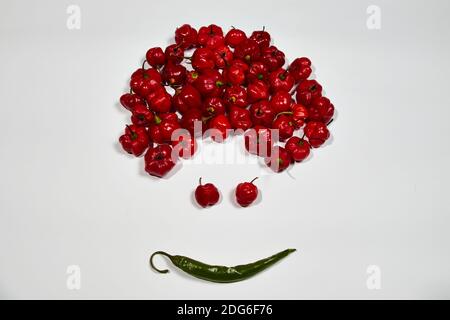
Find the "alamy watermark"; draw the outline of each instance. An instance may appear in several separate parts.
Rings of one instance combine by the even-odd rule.
[[[66,12],[68,15],[66,22],[66,25],[69,30],[77,30],[81,29],[81,10],[79,6],[77,5],[69,5],[66,10]]]

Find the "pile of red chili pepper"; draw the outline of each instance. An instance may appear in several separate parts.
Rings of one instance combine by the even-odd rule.
[[[164,49],[155,47],[148,50],[144,64],[131,75],[130,92],[121,96],[120,103],[131,112],[131,124],[127,125],[124,133],[119,140],[124,150],[138,157],[145,153],[145,170],[151,175],[163,178],[175,165],[176,160],[171,155],[175,146],[179,157],[190,158],[197,149],[196,138],[208,129],[215,129],[211,139],[220,142],[228,138],[231,129],[244,131],[245,148],[251,153],[264,157],[267,165],[277,172],[285,170],[293,163],[302,161],[309,156],[311,148],[320,147],[330,136],[328,128],[334,113],[334,107],[330,100],[322,95],[322,86],[315,80],[309,78],[312,72],[310,60],[305,57],[297,58],[287,65],[285,54],[271,43],[271,36],[266,30],[254,31],[249,37],[241,30],[232,27],[225,35],[221,27],[213,24],[201,27],[198,31],[187,23],[175,30],[175,42]],[[185,129],[182,134],[173,139],[172,135],[178,129]],[[202,124],[200,132],[194,131],[195,122]]]

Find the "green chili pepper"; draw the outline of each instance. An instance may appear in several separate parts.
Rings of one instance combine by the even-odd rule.
[[[223,283],[227,283],[241,281],[249,278],[271,266],[297,249],[287,249],[271,256],[246,265],[240,265],[232,267],[209,265],[184,256],[174,255],[174,256],[162,251],[158,251],[152,254],[150,258],[150,264],[153,269],[160,273],[166,273],[170,270],[160,270],[154,266],[153,261],[154,256],[159,254],[168,257],[174,265],[183,271],[195,277],[208,281]]]

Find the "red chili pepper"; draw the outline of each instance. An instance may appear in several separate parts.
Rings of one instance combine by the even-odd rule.
[[[242,108],[248,107],[247,92],[244,87],[238,86],[232,86],[226,88],[224,94],[224,100],[226,104],[228,107],[235,106]]]
[[[211,136],[212,140],[218,142],[222,142],[227,138],[229,133],[230,132],[227,131],[231,129],[231,125],[226,115],[221,114],[216,116],[209,121],[209,128],[211,129],[215,129],[215,131]]]
[[[298,129],[302,127],[308,118],[309,112],[308,114],[308,109],[304,106],[300,104],[293,104],[291,108],[292,108],[292,117],[295,124],[296,129]]]
[[[230,64],[233,59],[233,54],[231,50],[226,46],[222,46],[217,48],[214,50],[214,59],[216,67],[220,69],[223,69]]]
[[[180,89],[176,91],[173,97],[172,102],[176,110],[182,114],[188,111],[187,110],[196,108],[200,110],[202,103],[201,96],[197,89],[191,85],[187,84]]]
[[[145,104],[145,100],[141,97],[136,94],[130,93],[124,93],[120,98],[120,102],[123,107],[132,112],[135,106],[139,104]]]
[[[198,43],[199,45],[211,48],[216,48],[220,46],[224,45],[224,41],[223,32],[222,28],[216,25],[212,24],[210,25],[201,27],[198,32]]]
[[[180,124],[178,123],[176,114],[172,113],[155,115],[154,122],[149,129],[149,134],[151,139],[156,143],[170,143],[171,141],[173,131],[180,128]]]
[[[136,156],[137,157],[143,154],[144,151],[149,147],[150,143],[148,138],[147,131],[144,127],[140,127],[135,125],[127,125],[125,130],[125,134],[120,137],[119,141],[125,151]]]
[[[258,195],[258,188],[252,183],[258,178],[254,178],[251,182],[245,182],[238,184],[235,191],[236,201],[240,206],[245,207],[249,206],[249,205],[255,201]]]
[[[199,76],[199,73],[197,71],[193,70],[189,71],[188,70],[186,77],[186,83],[189,84],[193,85]]]
[[[216,97],[211,97],[205,99],[202,105],[202,108],[203,116],[208,117],[210,118],[220,114],[224,114],[226,110],[226,108],[224,100],[220,98]]]
[[[192,67],[197,70],[201,72],[202,70],[213,69],[215,66],[215,55],[213,51],[211,49],[207,48],[199,48],[194,51],[194,52],[191,59]]]
[[[266,83],[260,80],[256,80],[248,85],[247,90],[247,94],[249,103],[254,103],[261,100],[265,100],[269,98],[269,89]]]
[[[252,127],[252,123],[249,110],[235,106],[232,106],[229,111],[229,115],[230,123],[233,129],[241,129],[244,131]]]
[[[266,165],[274,171],[277,172],[281,172],[288,168],[292,162],[292,159],[288,151],[284,148],[279,146],[275,146],[272,150],[272,152],[271,156],[265,159]]]
[[[271,155],[271,151],[273,147],[273,143],[270,129],[264,126],[256,125],[251,129],[244,134],[245,147],[248,152],[252,154],[255,154],[262,157],[266,157]]]
[[[146,60],[148,64],[154,68],[157,68],[165,64],[166,60],[165,55],[161,47],[155,47],[150,49],[149,49],[146,54]]]
[[[130,86],[133,92],[144,98],[152,91],[159,87],[162,82],[161,76],[158,71],[152,68],[148,69],[140,68],[142,69],[138,69],[132,74],[130,82]]]
[[[312,121],[307,123],[304,129],[305,136],[307,137],[309,142],[312,147],[317,148],[321,146],[330,136],[330,133],[327,127],[324,123],[316,121]]]
[[[198,34],[195,28],[188,24],[185,24],[175,30],[175,40],[176,44],[180,46],[184,49],[189,49],[196,46],[197,44],[197,40]]]
[[[322,86],[315,80],[306,80],[302,82],[301,82],[297,88],[296,99],[297,103],[300,103],[306,106],[309,106],[313,100],[319,97],[321,97],[322,93]]]
[[[274,121],[272,127],[274,129],[278,129],[279,131],[279,137],[280,141],[284,141],[292,136],[295,130],[294,122],[291,116],[284,114],[280,114]]]
[[[333,117],[334,113],[334,106],[327,97],[318,97],[313,100],[310,105],[308,110],[309,114],[309,120],[314,121],[320,121],[324,123],[328,123]]]
[[[172,157],[172,147],[167,144],[163,144],[155,147],[149,148],[144,157],[145,161],[145,171],[150,175],[162,178],[175,166],[175,161]]]
[[[236,46],[234,53],[235,58],[245,61],[248,64],[259,60],[261,54],[259,45],[258,44],[255,40],[251,39],[247,39],[244,41]]]
[[[164,87],[160,87],[160,88],[149,94],[146,98],[148,104],[150,109],[155,112],[159,113],[163,113],[170,112],[172,107],[172,100],[171,102],[172,96],[168,93],[167,93]]]
[[[226,82],[232,85],[240,85],[244,83],[246,78],[245,71],[239,64],[232,64],[231,66],[224,70],[223,76]]]
[[[162,70],[161,73],[163,81],[168,85],[173,86],[178,86],[183,85],[186,79],[187,71],[185,67],[180,64],[175,64],[171,62],[168,62]]]
[[[246,33],[241,30],[234,28],[233,28],[226,34],[225,39],[225,43],[231,47],[234,48],[247,39]]]
[[[310,153],[310,145],[305,139],[295,136],[289,139],[286,143],[285,147],[286,149],[289,153],[294,161],[298,162],[302,161],[308,157]]]
[[[268,79],[268,73],[269,75],[268,67],[262,62],[256,61],[251,64],[248,72],[247,77],[248,82],[252,82],[256,80],[260,80],[267,81]]]
[[[282,68],[280,68],[270,73],[269,78],[270,87],[272,92],[274,93],[280,91],[284,91],[288,92],[293,88],[295,81],[292,75],[286,70]]]
[[[301,82],[305,80],[311,75],[312,71],[311,66],[311,62],[308,58],[304,57],[300,58],[298,58],[293,61],[290,65],[289,67],[289,71],[292,75],[294,78],[296,82]]]
[[[146,127],[150,126],[153,122],[154,118],[154,114],[148,109],[146,105],[142,104],[136,104],[132,113],[131,120],[134,125]]]
[[[255,41],[261,49],[263,49],[269,47],[271,39],[271,37],[269,33],[264,30],[264,27],[263,30],[259,31],[255,31],[251,34],[250,39]]]
[[[262,100],[251,105],[250,109],[250,113],[252,121],[254,125],[261,125],[266,127],[270,127],[275,117],[276,113],[275,111],[267,100]]]
[[[262,52],[261,56],[261,60],[267,67],[270,72],[274,71],[282,67],[285,63],[285,54],[274,46],[270,46],[270,47],[263,49]]]
[[[271,98],[270,103],[271,106],[275,111],[277,113],[283,112],[291,110],[292,100],[291,94],[289,92],[281,90],[273,94]]]
[[[166,47],[165,51],[164,51],[167,63],[171,62],[175,64],[178,64],[182,62],[184,58],[184,50],[181,45],[173,44]]]
[[[181,127],[189,131],[189,133],[193,136],[197,136],[202,135],[206,128],[205,122],[203,120],[202,113],[203,112],[198,109],[189,109],[182,117],[180,123]],[[196,132],[194,131],[196,122],[198,122],[202,125],[201,130],[200,132]]]
[[[218,97],[222,95],[224,88],[224,82],[221,74],[216,70],[205,70],[205,72],[200,75],[195,82],[194,85],[203,97]]]

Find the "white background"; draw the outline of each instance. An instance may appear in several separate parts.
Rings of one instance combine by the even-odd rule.
[[[357,298],[450,298],[449,171],[450,156],[449,125],[450,22],[448,1],[176,1],[33,1],[2,0],[0,7],[0,118],[2,122],[0,140],[0,298],[137,298],[149,299],[246,298],[250,299]],[[118,104],[118,97],[127,90],[128,76],[139,66],[149,46],[167,46],[176,27],[187,22],[197,27],[213,22],[227,29],[233,25],[248,32],[265,26],[290,60],[298,56],[310,56],[317,76],[339,112],[330,128],[334,139],[306,162],[295,166],[289,174],[269,175],[256,164],[186,164],[169,180],[154,180],[143,172],[143,159],[133,159],[120,150],[117,141],[129,116]],[[228,285],[213,284],[193,279],[176,272],[161,275],[149,270],[147,259],[156,249],[186,255],[211,263],[232,265],[255,260],[293,246],[299,250],[271,269],[250,280]],[[224,197],[218,207],[200,211],[190,200],[199,176],[218,185]],[[229,198],[235,184],[257,177],[263,201],[245,210],[235,208]],[[74,3],[81,8],[81,30],[67,30],[67,6]],[[381,30],[368,30],[366,8],[373,3],[381,8]],[[66,269],[70,264],[81,267],[81,290],[68,290]],[[366,284],[370,264],[381,268],[381,290],[369,290]],[[161,268],[168,264],[161,258],[156,261]]]

